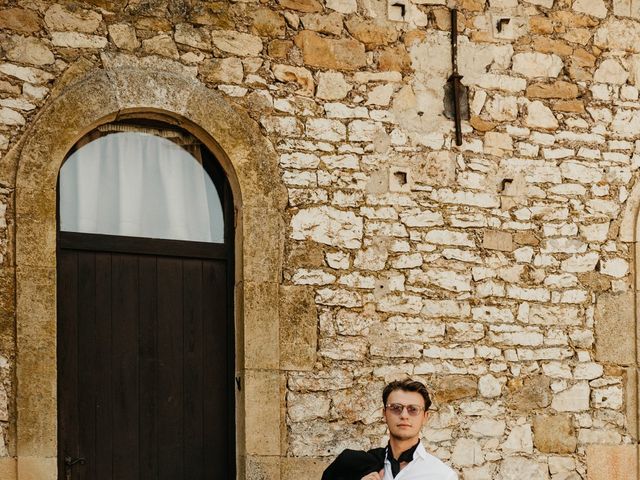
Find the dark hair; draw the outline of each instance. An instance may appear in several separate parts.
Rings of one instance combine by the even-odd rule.
[[[409,379],[405,379],[403,380],[397,380],[390,383],[385,387],[382,394],[383,404],[386,406],[389,395],[394,391],[399,390],[411,392],[416,392],[422,395],[425,403],[425,411],[429,409],[431,404],[430,396],[426,387],[423,383]]]

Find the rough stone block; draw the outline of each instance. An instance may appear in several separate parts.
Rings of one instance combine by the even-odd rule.
[[[575,451],[577,444],[577,440],[570,416],[565,414],[548,416],[540,415],[536,416],[533,421],[534,443],[535,447],[542,452],[547,453],[569,454]]]
[[[577,85],[565,81],[559,80],[553,83],[540,83],[532,84],[527,88],[526,93],[527,97],[544,98],[572,99],[578,97],[578,89]]]
[[[281,480],[299,480],[305,478],[321,478],[322,473],[329,463],[330,460],[318,458],[300,458],[286,457],[288,458],[283,458],[281,466]]]
[[[603,362],[609,362],[624,365],[629,365],[635,363],[635,337],[633,333],[635,328],[635,307],[633,294],[629,292],[621,294],[602,293],[597,300],[595,314],[596,354],[596,359]]]
[[[497,231],[485,231],[483,238],[483,248],[494,250],[505,251],[509,252],[513,250],[513,241],[512,234],[507,232]]]
[[[279,346],[278,297],[278,285],[271,282],[243,282],[242,288],[244,292],[244,355],[246,364],[252,368],[278,369],[280,357]]]
[[[16,254],[21,267],[51,268],[55,268],[56,234],[56,226],[54,222],[55,217],[48,216],[52,220],[48,222],[34,221],[24,216],[19,216],[16,238]],[[27,208],[39,208],[34,205]]]
[[[587,480],[636,480],[638,464],[637,461],[637,445],[618,445],[614,446],[606,445],[589,445],[586,450],[587,464]]]
[[[340,39],[336,40],[322,37],[314,32],[308,31],[302,31],[295,37],[295,43],[302,51],[305,64],[322,68],[341,70],[355,70],[366,65],[366,56],[363,44],[353,39]]]
[[[244,478],[247,480],[281,480],[280,467],[281,458],[280,457],[268,456],[248,456],[246,459],[245,474]]]
[[[289,286],[281,286],[280,291],[280,309],[279,313],[280,323],[280,364],[282,369],[301,370],[312,370],[316,358],[317,342],[317,314],[313,291],[309,287]]]
[[[638,438],[638,390],[638,372],[637,368],[627,368],[625,371],[625,410],[629,434],[636,439]]]
[[[247,455],[266,456],[280,456],[280,446],[281,414],[280,376],[279,372],[274,370],[246,370],[244,377],[244,401],[245,443]]]
[[[435,398],[438,403],[442,404],[446,404],[459,399],[476,396],[478,389],[478,383],[476,378],[471,376],[449,375],[439,379],[435,388]]]
[[[415,158],[416,166],[413,177],[414,182],[428,185],[451,186],[455,185],[456,165],[455,157],[449,151],[439,151],[437,152],[430,152]]]
[[[520,412],[528,412],[531,410],[545,408],[550,405],[551,401],[550,378],[543,375],[537,375],[526,379],[517,378],[510,381],[507,386],[508,390],[508,394],[506,398],[506,405],[511,409]]]
[[[18,458],[17,467],[17,477],[20,480],[56,480],[58,476],[57,473],[57,457],[34,457],[24,456]]]
[[[0,29],[7,29],[27,33],[33,33],[38,31],[41,27],[41,22],[36,11],[18,8],[12,8],[1,11],[0,12]]]
[[[0,458],[0,477],[4,480],[17,480],[17,461],[13,458]]]
[[[279,280],[283,251],[283,228],[280,214],[265,208],[244,208],[243,213],[243,231],[247,233],[243,237],[244,280],[260,282],[266,281],[273,282]],[[271,215],[272,221],[266,222],[267,215]]]

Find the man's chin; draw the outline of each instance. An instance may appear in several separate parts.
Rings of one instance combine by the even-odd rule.
[[[399,440],[403,441],[413,439],[418,437],[418,435],[412,432],[405,431],[393,431],[395,432],[390,432],[390,436],[397,440]]]

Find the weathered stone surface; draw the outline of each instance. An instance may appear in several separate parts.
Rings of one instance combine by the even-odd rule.
[[[179,53],[176,44],[170,35],[162,34],[142,41],[142,48],[146,53],[159,55],[165,57],[176,59],[179,57]]]
[[[636,41],[640,36],[640,24],[631,20],[625,19],[619,19],[611,17],[601,25],[595,33],[593,41],[596,46],[604,50],[617,50],[628,51],[636,53],[640,52],[640,44]]]
[[[457,440],[453,450],[451,460],[454,466],[460,467],[465,466],[481,465],[484,461],[484,456],[478,440],[461,438]]]
[[[327,34],[340,35],[343,29],[343,18],[341,14],[336,12],[328,14],[306,14],[301,17],[302,24],[305,29]]]
[[[292,230],[292,238],[299,240],[310,238],[318,242],[330,245],[341,246],[347,248],[358,248],[361,243],[363,224],[362,218],[355,215],[351,212],[341,211],[331,207],[312,207],[312,208],[301,210],[294,215],[291,221]]]
[[[207,51],[211,51],[211,41],[209,31],[203,28],[198,28],[186,23],[181,23],[175,26],[174,39],[177,44],[185,45],[193,48]]]
[[[521,53],[513,56],[513,68],[514,72],[521,74],[529,78],[544,77],[557,77],[563,67],[563,63],[561,58],[554,54],[546,54],[535,52],[531,53]]]
[[[318,87],[315,95],[319,98],[327,100],[339,100],[344,98],[352,88],[352,87],[345,79],[343,74],[338,72],[327,72],[319,74]]]
[[[272,67],[273,72],[276,79],[283,82],[296,82],[301,88],[297,91],[301,94],[311,96],[314,92],[314,81],[311,73],[308,69],[301,67],[295,67],[279,64]]]
[[[135,29],[131,26],[126,24],[114,24],[108,26],[109,36],[112,42],[119,48],[131,51],[139,48],[141,44],[137,37]]]
[[[632,336],[624,335],[619,335],[619,332],[627,332],[634,328],[635,320],[633,301],[633,296],[629,293],[619,294],[601,293],[597,299],[595,317],[595,332],[596,342],[595,346],[596,360],[625,365],[631,365],[635,360],[635,342]]]
[[[6,29],[26,33],[34,33],[41,29],[41,21],[38,15],[35,11],[21,8],[8,8],[10,9],[0,10],[0,29]]]
[[[578,95],[578,87],[574,84],[560,80],[550,84],[539,83],[530,85],[526,90],[527,96],[537,98],[559,98],[563,99],[576,98]]]
[[[54,4],[45,12],[45,22],[48,28],[53,31],[73,31],[87,33],[92,33],[96,31],[100,25],[102,17],[99,13],[86,9],[69,9],[60,4]]]
[[[286,286],[280,288],[280,343],[281,367],[285,369],[298,370],[311,370],[315,362],[317,346],[317,330],[316,326],[317,320],[316,307],[312,291],[305,287]]]
[[[5,457],[0,459],[0,478],[8,480],[17,480],[17,463],[15,458],[9,457]]]
[[[329,462],[327,459],[315,458],[296,458],[288,457],[283,459],[282,464],[282,480],[298,480],[307,476],[311,478],[320,478],[325,468],[328,466]]]
[[[548,469],[545,464],[527,458],[511,456],[504,459],[501,465],[497,478],[499,480],[519,480],[525,478],[544,480],[549,479]]]
[[[313,32],[307,31],[302,31],[295,38],[295,44],[302,50],[304,63],[308,65],[323,68],[341,70],[354,70],[366,65],[366,58],[363,45],[355,40],[345,39],[336,40],[324,38]]]
[[[587,473],[587,480],[594,480],[607,479],[610,480],[635,480],[637,477],[638,462],[636,445],[589,445],[586,449]]]
[[[7,59],[17,62],[39,66],[52,64],[55,59],[54,55],[44,42],[36,38],[30,37],[24,37],[16,35],[9,38],[3,46],[5,50]]]
[[[569,454],[575,452],[578,440],[569,415],[536,415],[533,419],[533,442],[536,448],[542,452],[547,453]]]
[[[577,12],[582,13],[600,18],[605,18],[607,15],[607,7],[603,0],[575,0],[572,5],[572,9]]]
[[[513,453],[526,453],[531,454],[533,451],[533,439],[531,427],[528,423],[527,425],[516,426],[512,428],[506,441],[501,446],[502,451],[508,454]]]
[[[528,412],[546,407],[550,405],[552,398],[550,387],[551,380],[547,377],[542,375],[537,375],[526,379],[520,378],[513,379],[507,383],[508,394],[506,398],[506,405],[511,409],[522,412]]]
[[[382,71],[388,71],[407,72],[411,71],[411,59],[406,49],[403,45],[399,45],[395,46],[390,46],[381,51],[378,58],[378,68]]]
[[[279,0],[280,5],[285,8],[306,13],[318,12],[322,11],[322,5],[316,0]]]
[[[243,464],[244,469],[243,476],[248,480],[274,480],[280,478],[280,458],[273,456],[251,455],[247,455],[244,465]]]
[[[605,59],[594,73],[593,79],[597,82],[615,84],[625,84],[630,74],[620,65],[620,63],[613,59]]]
[[[243,66],[240,59],[233,57],[229,57],[224,59],[207,61],[203,62],[199,67],[199,71],[204,81],[218,83],[241,83],[244,76]]]
[[[456,400],[474,396],[477,394],[478,384],[477,380],[473,377],[457,375],[449,375],[438,379],[435,389],[435,397],[439,403],[446,404]]]
[[[557,411],[562,412],[576,412],[588,410],[590,402],[590,392],[589,383],[581,382],[554,395],[551,407]]]
[[[535,101],[528,104],[527,109],[527,114],[525,118],[525,125],[532,128],[536,128],[548,130],[553,130],[557,128],[559,124],[555,116],[551,110],[540,101]]]
[[[94,35],[88,35],[83,33],[70,31],[71,32],[52,32],[51,37],[52,44],[59,47],[82,48],[100,49],[105,47],[108,42],[105,37]]]
[[[341,13],[346,14],[353,13],[357,11],[357,4],[356,0],[326,0],[325,4],[326,4],[327,8],[334,10]]]
[[[288,40],[274,40],[268,44],[268,55],[273,58],[280,59],[286,58],[293,47],[293,42]]]
[[[398,37],[398,33],[394,25],[385,22],[385,24],[373,21],[363,21],[354,17],[346,22],[346,26],[349,32],[357,39],[369,47],[374,47],[384,45],[395,42]]]
[[[255,56],[261,53],[263,47],[261,39],[256,36],[234,31],[226,30],[222,30],[218,31],[213,31],[211,33],[213,45],[222,51],[233,55],[244,56]]]
[[[484,232],[482,247],[488,249],[493,250],[497,250],[509,252],[513,250],[513,239],[511,234],[507,232],[496,231],[492,230],[488,230]]]
[[[278,371],[268,370],[248,370],[245,375],[244,386],[246,390],[244,407],[245,427],[249,432],[256,432],[252,439],[247,439],[246,444],[247,454],[254,455],[279,457],[280,433],[280,375]]]
[[[252,33],[259,36],[274,37],[283,37],[286,32],[286,27],[284,18],[278,13],[266,8],[259,8],[252,13],[253,20],[252,29]]]

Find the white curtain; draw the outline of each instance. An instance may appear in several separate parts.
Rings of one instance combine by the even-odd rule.
[[[165,138],[141,132],[120,132],[106,135],[80,148],[67,159],[60,172],[60,219],[62,231],[220,243],[224,241],[223,217],[221,203],[213,182],[200,163],[182,147]]]

